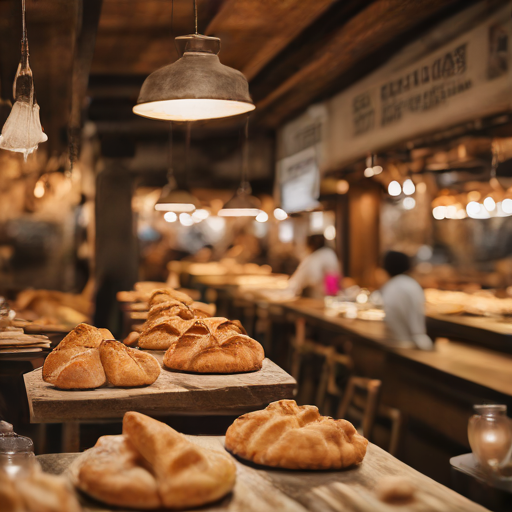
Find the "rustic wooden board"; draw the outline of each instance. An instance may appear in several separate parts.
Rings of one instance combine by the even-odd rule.
[[[137,388],[123,388],[105,387],[88,391],[59,390],[42,380],[42,368],[38,369],[24,375],[32,423],[66,422],[71,421],[90,421],[100,419],[120,419],[126,411],[134,410],[152,415],[195,414],[207,415],[238,414],[263,407],[273,401],[293,397],[296,386],[295,380],[272,361],[265,359],[261,370],[257,372],[226,375],[204,375],[174,372],[163,369],[157,381],[152,386]],[[148,351],[157,357],[162,365],[164,352]]]
[[[485,509],[409,467],[378,447],[370,444],[365,459],[360,466],[342,471],[320,471],[316,472],[276,470],[257,467],[236,460],[237,470],[237,481],[233,492],[222,500],[213,505],[202,507],[202,511],[231,512],[257,512],[278,510],[288,512],[392,512],[396,510],[407,512],[447,511],[454,512],[483,512]],[[375,485],[384,477],[391,475],[403,477],[417,488],[415,501],[404,505],[395,506],[384,504],[377,499],[374,492]],[[66,454],[38,455],[39,461],[46,472],[61,474],[78,454]],[[186,436],[192,441],[204,447],[219,450],[223,449],[224,441],[222,437]],[[109,512],[109,509],[83,498],[84,512]],[[125,510],[115,509],[120,512]]]

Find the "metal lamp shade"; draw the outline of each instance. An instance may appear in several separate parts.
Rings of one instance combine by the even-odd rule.
[[[160,211],[181,213],[184,212],[190,213],[196,209],[201,207],[199,200],[186,190],[176,189],[173,190],[171,185],[166,185],[162,190],[161,196],[155,205],[155,210]]]
[[[220,39],[195,34],[175,39],[185,52],[179,60],[152,73],[143,83],[137,103],[133,109],[134,113],[147,118],[174,121],[194,121],[227,117],[246,113],[256,109],[249,94],[248,83],[244,75],[239,71],[221,64],[217,54],[220,48]]]
[[[244,188],[239,188],[235,194],[224,206],[218,213],[219,216],[228,217],[239,217],[243,216],[250,217],[256,217],[260,212],[260,201],[249,193]]]

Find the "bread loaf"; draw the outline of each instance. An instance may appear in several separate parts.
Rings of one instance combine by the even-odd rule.
[[[239,325],[224,318],[218,317],[213,317],[196,320],[183,335],[173,339],[164,357],[164,365],[169,369],[202,373],[233,373],[255,371],[261,369],[264,358],[264,351],[262,346],[255,340],[246,335],[244,329]]]
[[[175,300],[183,303],[187,305],[191,305],[193,303],[193,299],[185,293],[173,289],[167,288],[162,288],[153,291],[150,296],[148,301],[150,306],[163,302],[167,302],[171,300]]]
[[[225,447],[234,454],[258,464],[289,469],[320,470],[344,468],[361,463],[366,453],[368,441],[358,433],[351,423],[342,419],[338,420],[320,415],[317,408],[313,406],[298,406],[294,400],[282,400],[270,404],[266,409],[249,413],[241,416],[227,429]]]
[[[194,322],[194,320],[184,320],[179,317],[172,317],[168,318],[164,317],[145,324],[138,340],[139,347],[144,349],[159,350],[165,350],[183,334]]]
[[[106,330],[101,331],[95,327],[85,324],[78,324],[47,357],[43,366],[42,374],[44,381],[52,384],[61,389],[93,389],[104,385],[107,380],[102,366],[98,349],[105,336],[112,336],[110,332]]]
[[[99,350],[102,365],[108,380],[112,385],[119,387],[146,386],[151,384],[156,381],[160,373],[160,364],[151,354],[145,353],[135,349],[130,348],[115,340],[104,340],[101,344]]]
[[[236,477],[236,466],[227,453],[214,451],[199,447],[165,424],[137,412],[129,412],[124,415],[122,436],[105,436],[99,439],[96,446],[86,452],[73,462],[71,469],[71,477],[77,487],[94,498],[110,505],[140,509],[149,509],[160,508],[179,509],[199,506],[218,500],[231,491],[234,486]]]

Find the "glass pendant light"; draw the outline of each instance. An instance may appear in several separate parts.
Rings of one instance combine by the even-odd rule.
[[[170,123],[169,142],[169,160],[168,183],[163,188],[160,197],[155,205],[155,210],[160,211],[180,213],[190,213],[201,207],[201,202],[186,189],[180,189],[174,176],[172,165],[172,123]],[[186,174],[190,144],[190,124],[187,127],[186,149],[185,164],[185,174]]]
[[[248,117],[245,126],[245,135],[243,151],[242,177],[240,185],[234,196],[230,199],[218,213],[219,216],[228,217],[241,217],[239,216],[256,217],[261,212],[260,207],[260,201],[255,197],[251,195],[252,191],[248,179],[248,124],[249,120]]]
[[[11,151],[23,153],[25,162],[29,154],[37,149],[39,144],[48,140],[47,135],[42,131],[39,113],[40,109],[35,97],[33,77],[29,62],[29,49],[25,19],[25,0],[22,0],[22,15],[23,33],[21,47],[21,58],[14,81],[13,94],[15,101],[10,114],[3,127],[0,137],[0,148]]]
[[[134,113],[147,118],[176,121],[196,121],[234,116],[252,111],[255,107],[249,94],[248,81],[240,71],[221,64],[217,55],[220,50],[220,39],[197,34],[197,6],[194,0],[195,22],[195,33],[175,38],[181,56],[177,61],[150,74],[143,84],[136,104],[133,108]]]

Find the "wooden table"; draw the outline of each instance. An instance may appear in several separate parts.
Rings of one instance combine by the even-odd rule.
[[[24,375],[25,382],[32,423],[64,423],[66,452],[77,444],[79,432],[79,422],[121,419],[126,411],[139,411],[151,416],[194,415],[236,415],[262,408],[274,401],[293,397],[296,387],[296,381],[283,370],[269,359],[265,359],[261,370],[257,372],[223,375],[218,374],[204,375],[170,371],[163,368],[157,381],[152,386],[137,388],[125,388],[105,387],[93,390],[60,390],[43,381],[41,368]],[[155,355],[162,365],[164,351],[147,351]]]
[[[213,505],[202,507],[202,511],[258,512],[275,511],[298,512],[391,512],[400,510],[406,512],[483,512],[487,510],[407,466],[378,447],[370,444],[364,462],[357,467],[341,471],[292,471],[262,468],[234,459],[237,466],[237,481],[233,492],[222,500]],[[378,500],[374,491],[376,485],[383,478],[390,475],[402,477],[412,483],[416,489],[415,501],[409,504],[392,506]],[[78,454],[54,454],[37,456],[45,472],[61,474]],[[224,437],[188,436],[191,441],[202,446],[216,450],[224,450]],[[86,512],[99,511],[108,512],[108,508],[102,507],[83,497]]]

